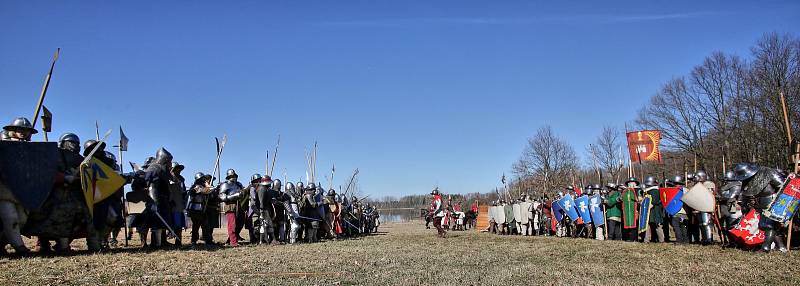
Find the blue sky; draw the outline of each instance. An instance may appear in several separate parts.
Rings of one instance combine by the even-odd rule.
[[[124,159],[139,162],[163,145],[187,168],[186,174],[212,170],[214,155],[214,136],[228,135],[229,142],[222,160],[223,169],[234,168],[244,177],[263,170],[265,150],[274,148],[278,133],[282,138],[276,173],[286,169],[292,182],[305,177],[304,151],[318,141],[318,178],[328,174],[335,162],[337,187],[356,168],[360,168],[361,189],[376,196],[426,193],[437,183],[445,192],[483,192],[499,184],[499,178],[518,157],[527,139],[541,126],[549,124],[581,153],[607,123],[622,126],[670,78],[684,74],[715,50],[747,56],[750,47],[765,31],[800,33],[800,4],[795,1],[761,1],[750,3],[735,1],[569,1],[417,1],[236,1],[232,3],[196,1],[0,1],[0,119],[5,122],[17,116],[31,116],[54,48],[62,48],[45,105],[55,114],[53,139],[70,130],[85,139],[93,137],[95,119],[105,129],[123,127],[131,142]]]

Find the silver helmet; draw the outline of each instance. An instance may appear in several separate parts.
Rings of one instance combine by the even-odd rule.
[[[184,170],[185,168],[185,166],[177,162],[173,161],[171,165],[171,169],[175,172],[178,173]]]
[[[657,186],[659,183],[656,178],[652,176],[647,176],[645,180],[644,185],[649,187],[652,186]]]
[[[295,190],[295,185],[291,182],[287,182],[286,186],[285,187],[285,191],[287,192],[291,192]]]
[[[256,180],[261,180],[262,178],[263,177],[259,174],[257,173],[251,176],[251,183],[254,182],[258,181]]]
[[[232,178],[238,178],[238,174],[236,173],[234,169],[228,169],[226,172],[226,178],[224,179],[228,180]]]
[[[4,126],[3,129],[9,131],[15,131],[28,132],[31,134],[35,134],[39,132],[36,130],[28,119],[24,117],[19,117],[12,120],[12,122],[8,125]]]
[[[758,170],[758,166],[748,163],[740,163],[735,165],[733,169],[734,175],[732,180],[739,181],[743,181],[748,179],[752,177],[756,174]]]
[[[276,179],[272,181],[272,186],[275,191],[280,191],[282,186],[282,183],[280,179]]]
[[[733,170],[730,170],[726,171],[723,177],[724,180],[727,181],[735,181],[735,174]]]
[[[84,156],[88,156],[88,152],[89,153],[97,146],[98,142],[99,141],[92,139],[90,139],[84,142]],[[98,147],[98,152],[101,152],[105,150],[106,145],[104,142],[100,142],[99,149]]]
[[[703,170],[698,170],[694,175],[694,181],[699,182],[703,182],[707,181],[708,177],[707,173]]]
[[[671,181],[674,185],[678,185],[680,186],[685,185],[685,181],[684,177],[680,175],[675,175]]]

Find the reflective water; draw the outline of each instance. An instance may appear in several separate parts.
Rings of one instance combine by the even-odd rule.
[[[408,222],[414,220],[421,220],[420,214],[420,210],[416,209],[380,209],[380,220],[383,222]]]

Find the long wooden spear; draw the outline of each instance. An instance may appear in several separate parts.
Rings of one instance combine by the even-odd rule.
[[[275,165],[280,144],[280,133],[278,136],[277,142],[273,156],[272,164],[271,167],[268,172],[270,177],[271,177],[274,171]]]
[[[793,141],[792,136],[792,132],[787,109],[786,100],[782,89],[779,93],[783,113],[784,121],[788,142],[789,150],[791,150],[792,145]],[[788,225],[787,244],[787,254],[791,249],[791,240],[793,224],[793,220],[790,219]],[[796,157],[792,154],[790,154],[790,162],[794,159],[794,172],[797,173],[798,171],[798,158],[793,158]],[[796,149],[796,153],[800,153],[800,145],[798,145]]]
[[[60,48],[57,48],[53,57],[50,68],[44,82],[37,104],[35,112],[33,117],[32,128],[35,129],[39,114],[44,101],[49,84],[51,79],[54,66],[59,56]]]

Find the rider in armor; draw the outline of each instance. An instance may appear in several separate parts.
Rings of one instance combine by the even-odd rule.
[[[219,186],[219,198],[225,204],[223,210],[225,213],[227,220],[227,228],[229,243],[230,246],[234,247],[238,247],[238,233],[236,232],[237,220],[236,216],[239,209],[241,201],[244,196],[244,188],[241,183],[238,182],[238,176],[233,169],[228,169],[226,173],[226,181]]]

